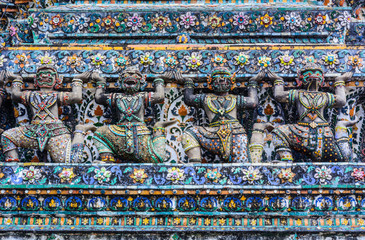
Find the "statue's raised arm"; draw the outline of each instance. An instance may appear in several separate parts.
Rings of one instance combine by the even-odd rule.
[[[12,80],[12,85],[11,94],[13,102],[20,102],[30,107],[33,116],[29,125],[22,126],[10,129],[4,132],[1,137],[1,142],[5,156],[5,161],[20,161],[18,155],[17,149],[18,147],[35,149],[48,152],[54,162],[66,162],[77,161],[76,157],[71,152],[76,149],[83,149],[83,140],[82,133],[87,130],[91,130],[92,126],[77,125],[75,133],[76,141],[72,141],[70,130],[67,128],[59,118],[58,109],[60,105],[70,104],[80,102],[82,98],[82,81],[87,79],[90,75],[90,73],[81,74],[72,81],[72,92],[62,92],[56,91],[62,82],[62,79],[58,77],[57,69],[50,65],[43,65],[37,69],[34,85],[37,89],[33,91],[27,90],[22,92],[23,81],[21,77],[8,72],[4,75]],[[81,150],[76,152],[83,152]]]
[[[273,142],[276,152],[282,161],[287,161],[291,162],[294,160],[292,151],[294,150],[307,156],[313,161],[322,162],[328,162],[349,161],[352,157],[352,151],[348,142],[347,126],[353,125],[356,121],[344,123],[340,121],[337,124],[335,136],[324,114],[325,109],[333,107],[341,108],[346,104],[345,81],[352,76],[349,73],[337,78],[334,84],[335,88],[335,94],[318,90],[324,86],[325,79],[322,68],[311,62],[299,70],[297,82],[300,89],[294,89],[287,91],[284,90],[284,80],[273,73],[269,72],[269,76],[274,82],[274,96],[276,100],[283,103],[287,103],[294,106],[298,117],[297,123],[293,124],[286,124],[275,128],[273,132]]]
[[[261,160],[262,149],[261,142],[262,138],[256,136],[263,134],[265,128],[261,128],[253,140],[259,139],[260,143],[254,143],[256,147],[261,146],[259,151],[254,153],[255,159],[250,158],[247,135],[245,130],[238,120],[238,111],[247,108],[254,108],[258,105],[257,92],[257,82],[265,75],[261,73],[250,79],[248,87],[248,96],[236,95],[228,93],[235,87],[235,74],[233,74],[226,68],[219,67],[213,70],[212,74],[208,76],[208,84],[213,93],[203,94],[194,94],[194,85],[191,79],[184,80],[184,101],[187,105],[200,108],[204,110],[208,118],[209,126],[193,126],[184,131],[182,144],[190,162],[202,162],[201,147],[210,153],[219,156],[222,162],[230,163],[239,162],[256,162]]]
[[[176,121],[157,122],[153,128],[152,134],[145,123],[144,116],[146,107],[163,102],[164,96],[164,81],[161,77],[154,80],[154,92],[145,92],[144,89],[147,84],[146,77],[137,68],[129,67],[119,77],[120,92],[111,93],[109,94],[105,93],[106,81],[97,74],[93,73],[92,77],[97,83],[97,89],[95,95],[95,99],[98,104],[107,105],[116,110],[118,117],[118,122],[113,125],[109,125],[98,128],[94,136],[94,142],[99,152],[101,160],[105,162],[142,162],[159,163],[164,161],[166,156],[166,145],[165,128]]]

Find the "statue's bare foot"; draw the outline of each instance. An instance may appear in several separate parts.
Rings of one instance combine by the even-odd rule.
[[[341,121],[337,122],[336,127],[350,127],[354,125],[360,121],[360,119],[356,117],[356,119],[351,121]]]
[[[274,126],[270,123],[256,123],[253,125],[253,129],[256,130],[268,130],[266,131],[271,132],[274,128]]]
[[[174,124],[179,121],[177,120],[172,120],[170,121],[161,121],[156,123],[155,126],[156,127],[161,127],[165,128]]]
[[[75,129],[79,131],[83,131],[81,132],[86,133],[87,131],[91,131],[93,132],[97,130],[97,127],[93,126],[95,125],[89,124],[84,125],[82,124],[78,124],[80,125],[76,125]]]

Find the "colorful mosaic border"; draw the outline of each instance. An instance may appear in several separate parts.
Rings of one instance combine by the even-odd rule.
[[[87,47],[58,47],[54,48],[42,47],[9,48],[0,52],[0,69],[6,69],[13,72],[26,75],[35,73],[38,66],[45,63],[55,64],[59,73],[67,77],[89,70],[97,70],[109,77],[118,77],[118,73],[122,71],[128,66],[135,66],[150,76],[156,76],[169,71],[180,71],[184,74],[188,74],[192,77],[204,77],[211,72],[214,67],[221,66],[228,67],[232,72],[236,72],[238,77],[247,77],[255,75],[264,67],[285,77],[296,77],[298,69],[306,63],[308,58],[322,66],[328,76],[337,76],[341,73],[353,71],[356,76],[365,76],[365,51],[363,47],[307,47],[299,46],[295,48],[287,47],[252,47],[254,48],[239,46],[220,47],[212,45],[203,46],[197,45],[150,45],[146,47],[130,46],[125,47],[97,47],[93,48]]]
[[[65,164],[18,164],[2,163],[0,167],[0,188],[4,189],[11,188],[67,188],[109,188],[120,189],[202,189],[224,189],[228,187],[232,189],[298,189],[331,188],[361,189],[365,188],[365,174],[364,170],[365,164],[361,163],[338,163],[334,164],[328,163],[319,164],[311,163],[279,164],[231,164],[227,166],[220,164],[191,164],[187,165],[175,164],[162,164],[158,165],[148,164],[119,164],[115,165]]]

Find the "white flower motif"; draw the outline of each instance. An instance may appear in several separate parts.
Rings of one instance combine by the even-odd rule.
[[[239,55],[235,56],[234,59],[234,64],[242,67],[248,64],[249,62],[249,60],[250,56],[245,54],[246,53],[240,52]]]
[[[180,181],[185,179],[185,175],[184,171],[178,168],[174,167],[173,167],[169,169],[168,168],[168,173],[166,177],[167,180],[171,180],[174,183],[176,183]]]
[[[139,28],[142,27],[142,21],[143,21],[142,17],[141,17],[136,13],[134,13],[132,17],[128,17],[128,19],[127,26],[132,28],[133,31],[135,31]]]
[[[0,67],[2,67],[7,60],[4,55],[1,55],[0,58]]]
[[[190,11],[189,13],[188,11],[184,16],[184,14],[180,16],[180,25],[181,25],[186,29],[187,29],[195,25],[196,24],[195,20],[196,22],[196,16],[191,15]]]
[[[105,167],[100,168],[102,169],[96,169],[93,171],[97,174],[94,175],[94,179],[99,180],[97,181],[101,184],[104,183],[109,182],[111,175],[111,171],[107,171]]]
[[[243,180],[245,180],[249,182],[249,184],[253,184],[255,180],[256,181],[259,180],[263,177],[262,176],[260,173],[259,169],[255,169],[251,166],[247,169],[243,169],[242,171],[244,175],[243,178]]]
[[[232,24],[239,27],[240,30],[244,29],[247,24],[248,26],[249,20],[248,22],[248,17],[243,14],[245,13],[241,12],[239,13],[238,14],[233,16],[233,22]]]
[[[88,24],[90,20],[89,16],[88,18],[84,13],[80,15],[77,15],[76,18],[76,25],[77,25],[79,30],[83,30],[81,29],[86,28],[88,27]]]
[[[186,61],[186,66],[190,67],[192,69],[196,69],[200,66],[202,65],[202,57],[199,53],[195,52],[194,52],[190,55],[192,56],[186,56],[184,57]]]
[[[348,29],[350,28],[351,18],[351,16],[349,12],[345,11],[342,15],[338,17],[339,23],[339,29],[342,25],[342,27],[346,27]]]
[[[151,54],[147,52],[148,53],[143,54],[145,55],[140,56],[140,63],[144,65],[151,65],[153,63],[154,59],[154,58]]]
[[[300,27],[302,19],[301,18],[298,13],[294,12],[292,12],[288,15],[287,15],[284,17],[286,21],[286,26],[289,26],[290,29],[295,29],[296,27]]]
[[[331,176],[332,171],[331,169],[324,166],[321,167],[323,168],[319,168],[319,167],[315,169],[315,173],[316,172],[314,176],[317,179],[319,179],[320,183],[324,183],[328,180],[331,180],[332,178],[332,174]]]
[[[22,170],[21,175],[23,179],[23,180],[27,181],[31,184],[35,183],[35,181],[40,179],[42,176],[41,171],[39,169],[35,169],[34,166],[30,166],[29,169],[26,169]]]

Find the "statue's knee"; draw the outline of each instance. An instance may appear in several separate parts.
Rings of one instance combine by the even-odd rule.
[[[183,136],[182,137],[182,145],[184,149],[185,152],[189,151],[191,149],[199,147],[200,149],[200,145],[198,141],[192,134],[188,132],[184,132]]]
[[[17,146],[5,133],[7,132],[5,131],[3,135],[1,137],[1,143],[3,150],[4,153],[8,152],[17,148]]]

